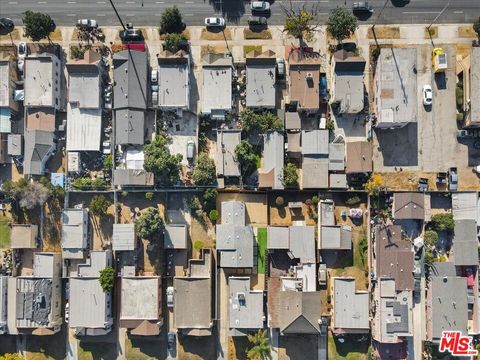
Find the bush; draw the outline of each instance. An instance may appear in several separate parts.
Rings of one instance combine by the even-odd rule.
[[[200,200],[198,196],[196,195],[194,195],[191,199],[189,203],[190,210],[193,211],[201,210],[202,209],[202,205]]]
[[[92,214],[100,217],[105,215],[109,206],[112,204],[111,200],[102,195],[97,195],[92,198],[89,205],[89,209]]]
[[[115,270],[111,267],[107,267],[102,270],[100,270],[100,275],[99,280],[103,291],[107,293],[112,291],[114,286],[115,274]]]
[[[381,48],[377,46],[377,47],[374,48],[372,52],[372,58],[373,62],[376,62],[378,59],[381,53]]]
[[[146,192],[145,195],[146,200],[151,201],[153,199],[154,195],[154,193],[152,192]]]
[[[200,250],[204,248],[204,246],[205,246],[203,241],[199,240],[198,240],[194,242],[194,247],[196,250]]]
[[[235,157],[239,164],[241,170],[242,176],[246,177],[252,173],[257,169],[257,154],[254,147],[246,140],[242,140],[235,148]]]
[[[245,134],[259,134],[264,133],[268,130],[276,130],[282,128],[282,123],[280,119],[275,115],[270,112],[256,113],[251,110],[243,110],[239,116],[239,120],[241,127]]]
[[[210,211],[209,216],[209,217],[212,222],[216,222],[218,217],[218,211],[215,209],[214,209]]]
[[[289,163],[284,167],[283,180],[283,185],[286,187],[297,187],[298,185],[298,179],[297,168],[294,163]]]
[[[319,200],[318,196],[313,196],[311,200],[312,200],[312,204],[315,206],[317,206],[319,202]]]
[[[187,40],[184,35],[175,33],[171,33],[173,34],[167,34],[165,38],[165,41],[163,45],[163,49],[169,51],[173,53],[175,53],[180,50],[183,50],[188,51],[188,44]]]
[[[160,234],[165,228],[163,219],[160,216],[158,208],[154,207],[150,207],[145,211],[141,215],[135,222],[135,228],[136,232],[140,237],[145,239],[152,240],[160,235]]]
[[[214,209],[216,206],[217,190],[215,189],[206,189],[203,194],[203,208],[207,211]]]
[[[106,156],[103,162],[104,168],[110,171],[113,169],[113,159],[111,154],[110,154]]]
[[[443,231],[452,232],[454,229],[455,224],[453,219],[453,215],[450,213],[446,214],[436,214],[432,216],[430,223],[430,228],[436,231]]]
[[[206,186],[210,185],[215,184],[216,180],[216,169],[215,164],[213,159],[209,158],[208,153],[200,153],[197,160],[197,163],[193,171],[192,178],[195,184],[201,186]]]
[[[427,230],[424,234],[424,244],[429,247],[432,248],[436,246],[438,239],[438,233],[435,231],[431,230]]]
[[[70,51],[70,57],[73,59],[83,59],[85,53],[87,49],[86,47],[75,46],[71,46]]]
[[[463,85],[462,83],[458,83],[456,87],[456,93],[455,91],[456,97],[456,105],[458,109],[463,109],[463,104],[464,96]]]
[[[107,186],[107,183],[102,179],[97,178],[93,179],[89,178],[77,178],[72,182],[72,186],[77,189],[82,190],[105,190]]]
[[[284,205],[284,201],[285,202],[283,197],[282,196],[278,196],[278,198],[277,196],[275,202],[276,206],[278,206],[279,207]]]
[[[346,200],[346,204],[350,206],[356,205],[356,204],[360,203],[361,200],[359,196],[358,195],[354,195]]]

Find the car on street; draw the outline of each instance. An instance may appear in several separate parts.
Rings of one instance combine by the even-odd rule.
[[[270,3],[266,1],[252,1],[250,5],[252,12],[257,11],[261,12],[270,10]]]
[[[205,18],[205,25],[208,27],[224,27],[225,25],[225,19],[222,17],[208,17],[210,18]]]
[[[372,5],[371,5],[367,2],[354,2],[352,6],[352,10],[355,12],[368,12],[373,13],[374,11]]]
[[[28,55],[28,51],[27,44],[24,42],[19,42],[17,48],[17,56],[19,60],[24,60],[27,55]]]
[[[424,85],[422,89],[423,99],[423,105],[427,106],[431,106],[432,104],[433,95],[432,88],[430,85],[426,84],[427,85]]]
[[[65,305],[65,323],[67,323],[68,325],[69,321],[69,303],[68,301]]]
[[[167,299],[167,305],[170,309],[171,308],[174,306],[174,287],[170,286],[168,286],[166,291]]]
[[[318,277],[319,285],[324,286],[327,284],[327,267],[325,263],[319,265],[318,273]]]
[[[81,28],[90,29],[96,29],[98,26],[97,21],[93,19],[79,19],[77,22],[77,27]]]
[[[266,25],[267,23],[267,19],[266,17],[258,16],[250,16],[248,19],[248,24],[251,25]]]
[[[169,351],[172,352],[173,352],[174,349],[176,344],[176,337],[174,332],[168,332],[167,337],[167,346]]]

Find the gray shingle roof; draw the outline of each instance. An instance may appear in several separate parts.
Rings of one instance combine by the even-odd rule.
[[[25,150],[24,167],[24,174],[35,175],[44,175],[44,170],[43,166],[48,159],[48,158],[54,145],[53,138],[54,140],[54,133],[52,132],[40,130],[25,130],[24,135]]]
[[[148,63],[147,52],[131,50],[124,50],[113,55],[114,99],[113,105],[115,109],[128,108],[147,109],[147,67]]]
[[[128,109],[115,110],[115,139],[116,145],[144,145],[144,131],[145,133],[144,124],[145,114],[144,110],[128,108]]]
[[[308,292],[282,291],[279,294],[279,313],[280,331],[284,334],[320,334],[320,326],[319,322],[321,311],[321,301],[320,292]]]
[[[453,242],[453,252],[454,262],[456,266],[461,266],[478,265],[479,258],[478,257],[478,248],[479,244],[477,234],[477,224],[475,220],[457,220],[455,222]]]
[[[276,189],[283,189],[284,187],[282,182],[283,178],[284,158],[284,138],[282,133],[277,131],[267,132],[264,138],[263,165],[261,169],[259,169],[259,187],[266,187]]]

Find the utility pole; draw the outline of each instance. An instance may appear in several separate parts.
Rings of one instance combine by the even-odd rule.
[[[379,20],[383,12],[386,7],[389,0],[386,0],[381,10],[374,23],[372,27],[372,32],[374,32],[374,29],[378,20]]]
[[[435,22],[443,13],[448,7],[450,3],[451,0],[448,0],[445,6],[441,11],[427,27],[428,32],[429,31],[431,26],[435,23]]]
[[[113,2],[113,0],[109,0],[110,3],[118,19],[122,26],[125,31],[127,30],[120,16],[119,15],[119,14]]]

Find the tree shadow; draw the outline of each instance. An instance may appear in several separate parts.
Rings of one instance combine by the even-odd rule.
[[[146,251],[150,263],[154,269],[156,274],[162,274],[163,272],[164,257],[163,244],[163,236],[160,240],[156,241],[150,241],[147,246]]]

